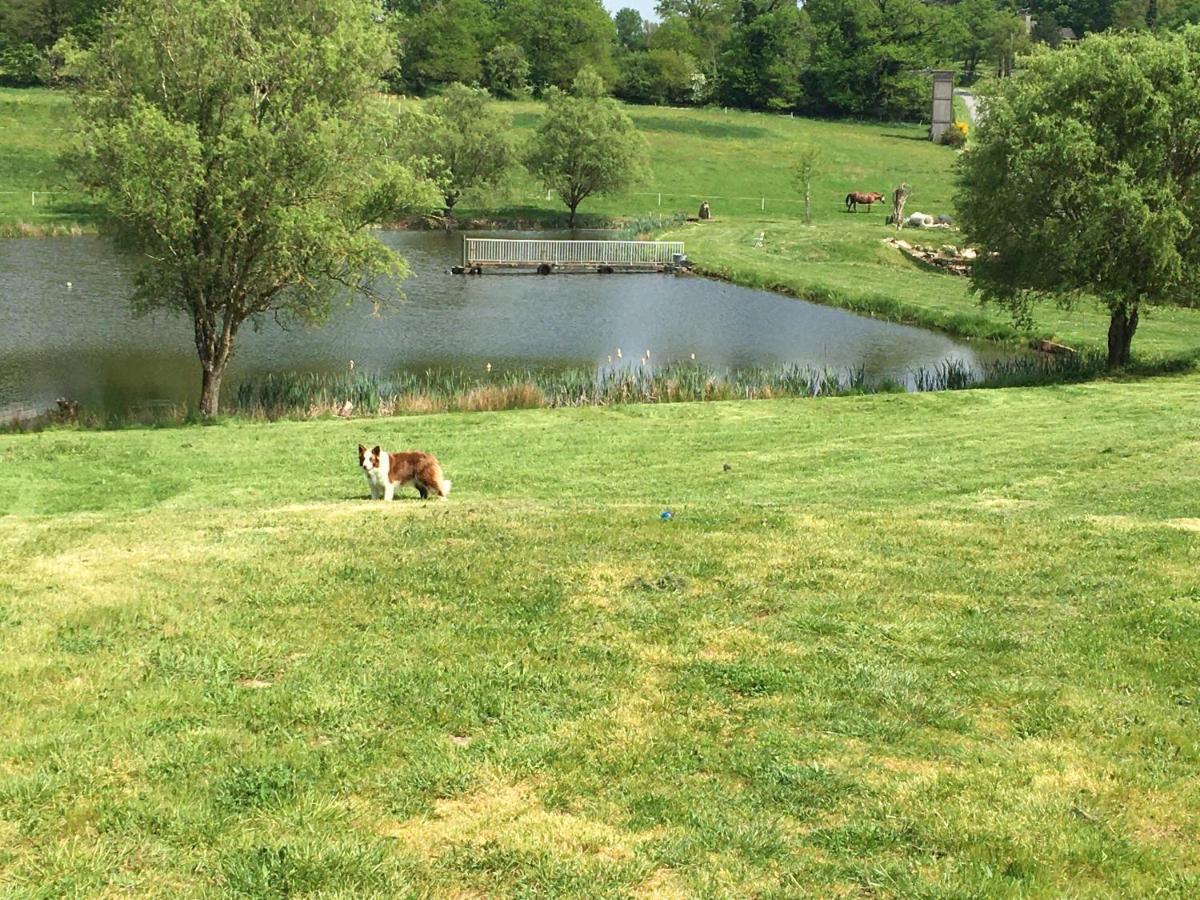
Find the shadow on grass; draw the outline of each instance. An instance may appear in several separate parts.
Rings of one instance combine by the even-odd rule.
[[[675,119],[662,116],[642,115],[634,108],[631,112],[636,125],[643,130],[695,135],[712,138],[747,139],[756,139],[768,134],[767,129],[759,127],[740,124],[707,121],[696,119]]]
[[[568,231],[569,213],[565,210],[555,210],[529,206],[514,205],[488,209],[458,208],[450,228],[460,230],[545,230]],[[623,221],[606,215],[581,212],[577,213],[575,230],[607,230],[619,226]],[[436,230],[444,226],[441,222],[422,219],[408,222],[408,228]]]
[[[883,137],[890,139],[914,142],[931,143],[927,135],[913,134],[885,133]]]

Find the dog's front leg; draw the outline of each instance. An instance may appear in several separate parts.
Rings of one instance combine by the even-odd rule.
[[[394,495],[395,485],[389,481],[386,484],[384,488],[384,501],[392,501]]]

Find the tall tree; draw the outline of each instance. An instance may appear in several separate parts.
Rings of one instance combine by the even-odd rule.
[[[948,9],[943,30],[944,45],[948,56],[960,62],[966,79],[973,79],[982,62],[1001,63],[998,53],[1007,58],[1009,52],[1018,49],[1016,35],[1025,36],[1024,22],[1010,11],[998,8],[996,0],[964,0]],[[1053,31],[1057,42],[1057,24]],[[1046,17],[1052,22],[1052,16],[1047,12]]]
[[[391,22],[400,59],[401,82],[404,88],[418,94],[455,82],[477,83],[482,75],[482,47],[491,40],[492,20],[481,0],[403,0],[397,6]]]
[[[484,83],[494,96],[502,98],[513,98],[526,94],[529,89],[530,67],[523,50],[513,42],[505,41],[492,48],[485,56],[483,60]]]
[[[715,75],[721,48],[729,35],[740,0],[661,0],[655,5],[663,23],[652,42],[656,47],[684,52],[697,58],[708,76]],[[684,25],[691,38],[684,43],[672,33],[678,25]]]
[[[98,33],[100,19],[106,11],[116,5],[116,0],[6,0],[0,7],[0,43],[30,44],[41,50],[47,49],[68,33],[73,33],[85,44]]]
[[[928,77],[924,72],[937,57],[945,11],[916,0],[811,0],[804,4],[814,31],[813,56],[805,73],[809,94],[816,99],[815,111],[869,116],[884,119],[897,119],[922,115],[928,102]]]
[[[643,52],[624,54],[620,62],[620,76],[614,92],[620,98],[633,103],[654,104],[684,104],[693,101],[697,71],[695,62],[690,56],[670,50],[653,49]]]
[[[724,103],[741,107],[791,110],[798,106],[803,90],[801,80],[802,70],[809,53],[808,15],[791,3],[781,3],[776,0],[741,0],[721,62],[719,96]]]
[[[434,178],[442,191],[447,211],[451,211],[465,190],[497,184],[515,161],[511,117],[492,104],[487,91],[455,84],[426,105],[432,115],[431,128],[425,138],[429,150],[436,154],[442,162],[442,172]]]
[[[620,47],[627,51],[636,51],[644,49],[646,44],[646,37],[645,24],[640,13],[634,9],[626,7],[619,10],[614,16],[617,42]]]
[[[388,61],[387,36],[376,4],[363,0],[129,0],[109,20],[87,63],[78,99],[82,128],[74,161],[86,184],[106,202],[123,237],[140,251],[142,264],[133,300],[137,310],[164,308],[189,316],[202,371],[200,410],[205,417],[218,413],[220,387],[240,329],[269,315],[319,322],[347,289],[379,299],[372,280],[405,273],[404,261],[383,246],[364,226],[411,204],[437,202],[409,168],[385,162],[388,114],[372,99]]]
[[[604,96],[604,82],[592,69],[584,69],[576,79],[570,95],[554,88],[547,93],[547,112],[536,132],[526,163],[531,173],[561,198],[570,210],[569,227],[575,228],[577,207],[589,196],[624,190],[639,179],[645,166],[646,149],[645,140],[616,101]]]
[[[1113,9],[1118,0],[1031,0],[1029,7],[1033,17],[1036,21],[1049,12],[1061,26],[1069,26],[1079,35],[1106,30],[1113,22]]]
[[[611,58],[616,33],[614,23],[599,0],[501,0],[497,4],[498,25],[503,29],[508,39],[522,46],[530,66],[530,79],[539,90],[548,86],[568,87],[579,71],[586,66],[594,67],[608,82],[615,80],[616,73]]]
[[[1046,300],[1067,308],[1097,297],[1109,310],[1108,364],[1115,367],[1129,362],[1131,342],[1144,307],[1155,304],[1195,305],[1200,294],[1200,114],[1200,27],[1163,37],[1144,34],[1097,35],[1052,54],[1033,56],[1019,79],[1004,80],[985,94],[985,110],[969,152],[962,154],[957,204],[964,236],[980,249],[971,281],[984,300],[1003,304],[1026,319],[1034,303]]]

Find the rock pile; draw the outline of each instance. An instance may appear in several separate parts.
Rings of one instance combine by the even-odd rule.
[[[885,238],[884,243],[900,251],[909,257],[919,262],[936,267],[955,275],[965,276],[969,274],[971,264],[977,257],[977,252],[971,248],[960,248],[950,245],[935,248],[911,244],[907,241],[895,238]]]

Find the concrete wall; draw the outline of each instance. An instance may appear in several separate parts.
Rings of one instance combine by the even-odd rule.
[[[930,130],[930,139],[935,142],[940,141],[942,135],[954,122],[953,104],[954,72],[939,70],[933,72],[932,124]]]

